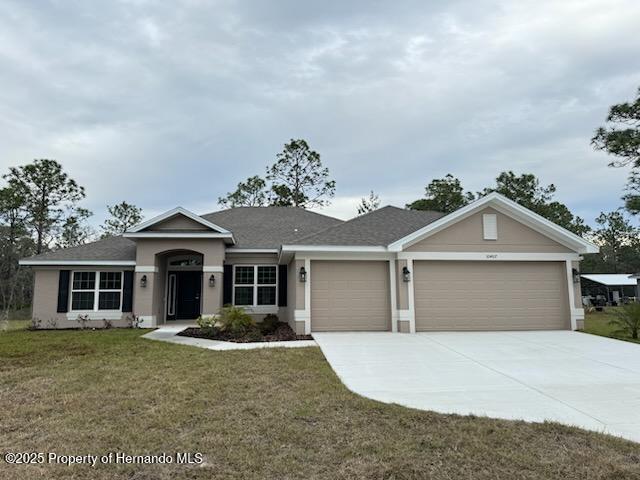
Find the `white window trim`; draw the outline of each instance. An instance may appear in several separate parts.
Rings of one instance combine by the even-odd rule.
[[[87,314],[91,315],[96,313],[103,314],[107,314],[122,313],[124,278],[124,271],[104,270],[75,270],[71,272],[69,299],[69,312],[78,315]],[[94,302],[93,309],[89,310],[85,309],[79,310],[73,310],[73,292],[94,292]],[[99,296],[100,292],[120,292],[120,309],[98,309],[99,303]],[[86,273],[84,272],[95,273],[95,281],[93,290],[77,290],[73,288],[74,279],[75,273]],[[100,289],[100,277],[101,273],[120,273],[121,277],[120,285],[120,289]]]
[[[274,264],[238,264],[233,266],[233,280],[232,303],[236,307],[235,298],[235,293],[236,287],[253,287],[253,303],[250,305],[236,305],[239,307],[256,310],[268,310],[278,306],[278,286],[279,282],[278,273],[278,265]],[[236,267],[254,267],[254,280],[253,284],[236,284]],[[258,305],[258,287],[275,287],[275,303],[268,305]],[[275,268],[276,278],[276,284],[258,284],[258,267],[270,267]]]

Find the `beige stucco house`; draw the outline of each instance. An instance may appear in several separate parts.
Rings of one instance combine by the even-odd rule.
[[[579,268],[580,255],[599,251],[596,246],[498,194],[490,194],[448,215],[386,207],[345,222],[305,210],[288,207],[241,207],[199,216],[179,207],[141,224],[122,235],[21,260],[35,271],[33,317],[59,328],[76,327],[78,315],[86,315],[100,328],[103,318],[122,326],[135,314],[146,328],[216,313],[225,304],[240,305],[259,320],[273,312],[300,334],[318,331],[381,331],[577,329],[583,324]]]

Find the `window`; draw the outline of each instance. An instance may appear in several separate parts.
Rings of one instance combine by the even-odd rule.
[[[276,306],[277,270],[277,266],[273,265],[263,266],[258,265],[250,266],[234,266],[234,305],[241,306]]]
[[[71,299],[71,311],[77,311],[120,310],[121,306],[122,290],[122,272],[90,272],[85,271],[81,272],[73,272]]]

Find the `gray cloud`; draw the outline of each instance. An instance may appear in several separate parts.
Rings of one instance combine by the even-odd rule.
[[[304,137],[319,151],[338,182],[338,197],[328,212],[344,217],[354,214],[358,198],[374,188],[386,203],[402,204],[420,196],[428,180],[452,172],[471,190],[481,190],[503,169],[537,173],[544,182],[558,185],[558,197],[590,222],[600,210],[617,208],[627,172],[607,168],[608,157],[588,146],[593,130],[602,123],[609,105],[632,97],[640,81],[638,24],[640,20],[640,3],[630,0],[395,2],[301,2],[181,1],[57,2],[4,1],[0,6],[0,169],[42,157],[57,158],[88,190],[87,206],[102,216],[105,204],[127,199],[153,214],[179,204],[199,212],[215,210],[217,197],[251,174],[262,173],[288,138]]]

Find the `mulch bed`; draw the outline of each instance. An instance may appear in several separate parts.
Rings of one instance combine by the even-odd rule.
[[[273,333],[264,335],[260,337],[235,337],[225,333],[217,331],[212,335],[206,335],[199,327],[190,327],[178,333],[179,336],[201,338],[239,343],[270,342],[283,341],[306,340],[313,340],[312,335],[296,335],[289,325],[285,323],[280,323]]]

